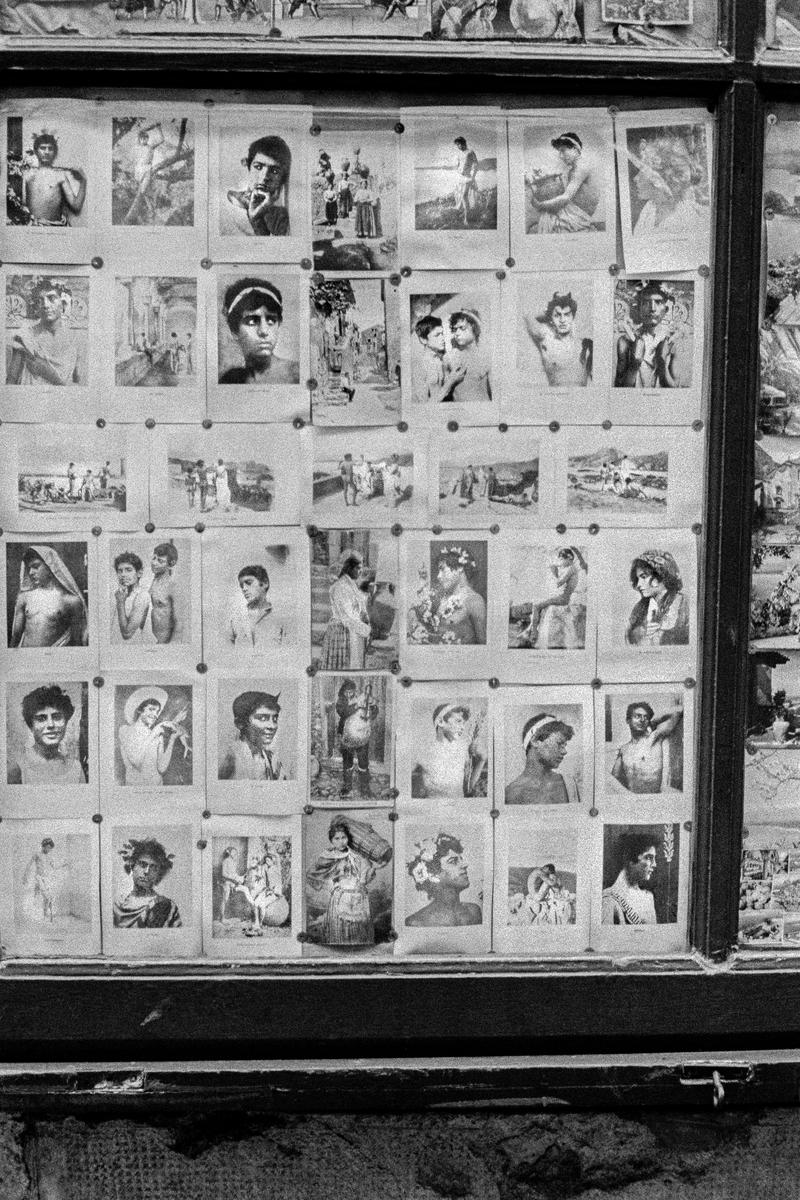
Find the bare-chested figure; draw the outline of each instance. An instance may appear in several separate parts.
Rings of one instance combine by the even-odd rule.
[[[670,739],[683,717],[683,708],[675,708],[657,717],[649,703],[642,701],[629,704],[626,711],[626,719],[630,732],[630,740],[619,747],[611,771],[612,777],[627,790],[636,794],[657,794],[669,787],[669,759]]]
[[[58,154],[58,142],[53,134],[43,131],[34,137],[33,150],[38,165],[26,173],[24,189],[25,204],[31,214],[34,224],[56,226],[69,226],[71,216],[80,214],[86,197],[87,183],[84,173],[76,167],[62,168],[54,165]]]
[[[78,647],[88,645],[87,609],[83,596],[75,580],[58,553],[49,545],[32,545],[24,553],[21,568],[21,583],[15,606],[10,642],[10,648]]]
[[[7,370],[7,384],[29,384],[68,385],[81,383],[77,340],[65,317],[65,309],[71,301],[69,289],[48,277],[39,282],[33,290],[32,297],[36,318],[31,324],[15,330],[11,339],[12,354]]]
[[[175,639],[178,629],[174,584],[172,575],[173,569],[178,560],[178,551],[172,542],[159,544],[154,548],[151,563],[153,578],[150,588],[150,615],[153,635],[158,643],[165,644]]]
[[[539,353],[548,384],[552,387],[586,386],[591,382],[592,370],[593,342],[590,338],[577,339],[574,333],[574,323],[577,310],[577,303],[571,293],[564,294],[554,293],[544,313],[534,318],[524,314],[526,328]]]

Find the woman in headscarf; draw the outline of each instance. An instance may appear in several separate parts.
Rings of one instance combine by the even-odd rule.
[[[675,559],[669,552],[660,550],[646,550],[633,560],[630,571],[631,585],[641,596],[632,609],[625,633],[625,641],[631,645],[689,645],[689,605],[683,590],[683,582]]]
[[[76,647],[88,645],[87,609],[83,595],[74,578],[57,551],[50,545],[39,544],[29,546],[24,552],[20,568],[20,587],[15,606],[10,643],[12,648]]]
[[[306,880],[311,889],[318,892],[324,887],[329,888],[329,897],[326,911],[319,928],[319,941],[326,945],[372,945],[376,939],[367,886],[376,876],[376,866],[354,849],[352,833],[349,822],[344,816],[338,815],[333,818],[328,831],[330,848],[319,855],[314,866],[307,871]]]
[[[330,615],[323,639],[321,654],[321,669],[327,671],[364,669],[366,648],[371,632],[371,625],[367,610],[368,596],[358,585],[362,567],[362,557],[355,549],[345,553],[341,561],[338,577],[329,589]]]

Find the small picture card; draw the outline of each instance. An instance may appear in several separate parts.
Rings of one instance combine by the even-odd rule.
[[[429,448],[429,511],[431,520],[445,525],[488,527],[493,525],[534,527],[553,524],[553,439],[550,433],[523,427],[500,432],[496,430],[474,429],[432,433]]]
[[[492,697],[486,683],[478,681],[469,683],[460,681],[455,683],[418,683],[400,692],[398,721],[397,775],[398,805],[401,811],[428,810],[429,802],[451,805],[456,814],[465,811],[488,812],[493,806],[493,744]]]
[[[308,175],[307,159],[308,131],[312,122],[312,111],[305,106],[283,106],[267,109],[226,107],[211,115],[209,167],[209,249],[214,261],[295,262],[308,255],[311,241],[310,206],[306,182]]]
[[[786,541],[781,542],[759,536],[754,539],[751,582],[750,627],[751,650],[800,650],[800,546],[791,540],[792,532],[786,529]]]
[[[497,578],[495,563],[497,545],[490,535],[480,535],[477,531],[455,530],[444,536],[410,534],[401,538],[401,576],[404,585],[401,660],[411,674],[422,678],[489,677],[493,672],[494,650],[492,635],[499,627],[496,611],[498,598],[496,589],[489,590],[489,581]]]
[[[773,733],[768,734],[769,739],[761,743],[753,736],[747,738],[744,766],[744,817],[746,823],[774,820],[779,813],[781,819],[792,819],[797,811],[797,788],[800,781],[800,747],[794,739],[789,740],[788,717],[782,716],[775,718],[779,723],[777,732],[784,735],[784,742],[776,742]]]
[[[17,262],[74,263],[90,261],[96,241],[99,219],[99,197],[103,182],[97,170],[95,149],[99,134],[98,111],[83,100],[15,100],[5,119],[5,161],[0,172],[0,183],[6,196],[4,248],[7,261]]]
[[[714,119],[702,108],[682,110],[659,110],[655,121],[653,112],[625,112],[615,116],[615,128],[621,222],[626,271],[693,270],[710,260],[710,225]]]
[[[210,808],[215,812],[287,814],[300,811],[306,796],[307,742],[307,681],[303,675],[287,678],[262,667],[256,675],[215,674],[208,677],[207,707],[208,711],[206,783]]]
[[[206,845],[202,855],[203,891],[203,952],[205,956],[232,960],[298,957],[302,951],[297,936],[302,926],[302,882],[301,817],[215,817],[205,823],[203,832]]]
[[[4,525],[10,528],[88,530],[96,526],[115,529],[131,529],[146,523],[148,507],[147,442],[139,430],[117,426],[102,429],[76,425],[48,425],[43,427],[17,426],[7,432],[7,468],[0,486],[0,508]]]
[[[748,660],[749,682],[748,728],[745,745],[747,765],[751,755],[755,755],[762,768],[755,773],[762,778],[752,785],[759,795],[759,803],[788,803],[790,798],[782,784],[792,785],[796,767],[796,752],[800,746],[800,714],[796,700],[800,673],[800,655],[772,651],[753,652]],[[790,801],[796,804],[796,795]]]
[[[742,948],[773,950],[777,947],[797,948],[800,944],[800,828],[793,813],[784,817],[779,824],[766,818],[763,822],[749,821],[743,833],[739,911],[739,943]]]
[[[424,522],[428,505],[423,483],[426,477],[426,448],[409,432],[387,429],[349,428],[335,431],[319,429],[304,430],[306,454],[305,479],[311,478],[311,494],[304,497],[306,515],[316,524],[349,528],[356,526],[389,527],[397,523],[411,525]]]
[[[356,128],[351,114],[315,112],[313,122],[320,130],[317,153],[308,157],[314,266],[317,271],[395,271],[398,265],[398,195],[400,135],[396,131],[397,119],[395,115],[359,113]]]
[[[387,812],[355,810],[345,807],[332,812],[317,810],[303,817],[304,905],[305,942],[303,949],[304,956],[357,954],[361,956],[391,955],[393,927],[393,827]]]
[[[499,267],[508,255],[508,204],[506,122],[475,115],[470,111],[438,109],[428,112],[418,109],[404,111],[402,118],[406,128],[401,141],[401,242],[404,258],[411,266],[426,269],[457,269],[467,262],[472,267]]]
[[[279,663],[293,669],[310,661],[308,642],[308,537],[305,532],[293,527],[272,527],[265,529],[217,529],[203,533],[203,641],[205,661],[213,666],[223,668],[248,665],[255,669],[268,663],[272,669]]]
[[[554,442],[555,458],[555,519],[571,526],[595,523],[603,527],[630,528],[636,526],[688,527],[702,517],[704,442],[703,434],[688,427],[679,430],[656,427],[645,429],[616,428],[609,431],[583,428],[561,431]]]
[[[154,534],[103,535],[99,542],[99,552],[102,597],[100,616],[101,665],[135,667],[148,660],[157,669],[179,665],[193,667],[201,661],[201,576],[199,535],[189,531],[160,529]]]
[[[555,420],[562,424],[587,424],[587,413],[604,420],[608,399],[611,335],[611,288],[607,272],[577,272],[563,269],[548,274],[511,272],[503,287],[503,327],[511,341],[507,391],[502,404],[503,416],[517,423],[544,424]]]
[[[495,672],[503,682],[541,683],[588,682],[596,675],[597,602],[596,578],[599,568],[593,538],[576,536],[575,540],[544,530],[530,532],[512,531],[497,540],[498,618]]]
[[[592,693],[590,687],[559,687],[535,688],[503,688],[498,695],[495,712],[495,795],[497,808],[503,802],[508,810],[523,806],[583,805],[586,812],[593,803],[594,738]]]
[[[156,429],[151,444],[151,500],[154,520],[184,528],[196,524],[225,526],[246,525],[283,525],[295,523],[298,518],[298,462],[300,450],[298,435],[294,430],[261,426],[250,429],[232,424],[216,424],[210,429],[180,426],[163,426]]]
[[[182,421],[199,421],[205,414],[206,333],[205,294],[195,270],[188,269],[186,257],[173,249],[162,253],[148,270],[130,254],[125,265],[118,259],[115,271],[101,278],[102,366],[105,396],[103,415],[118,421],[147,420],[172,421],[178,412]]]
[[[4,953],[13,957],[64,957],[97,955],[101,952],[98,828],[89,819],[32,819],[10,820],[4,818],[0,831],[0,860],[7,885],[0,899],[0,924]]]
[[[170,672],[156,673],[151,666],[147,672],[108,672],[101,697],[100,728],[101,761],[100,766],[102,794],[113,805],[128,810],[136,793],[150,793],[148,801],[168,796],[171,805],[178,799],[188,800],[192,788],[202,787],[205,781],[205,684],[198,678]]]
[[[104,955],[121,958],[181,958],[199,955],[202,942],[202,918],[199,838],[200,822],[189,817],[167,820],[144,809],[128,809],[123,817],[105,820],[101,828],[101,866],[103,938]]]
[[[604,22],[614,25],[644,25],[658,27],[670,27],[691,26],[694,22],[694,0],[650,0],[643,6],[640,0],[601,0],[601,15]]]
[[[400,955],[417,954],[442,956],[487,954],[491,946],[491,890],[493,854],[493,829],[490,817],[456,813],[449,807],[439,811],[433,804],[423,816],[401,817],[396,826],[395,921],[397,935],[394,952]]]
[[[311,391],[312,419],[316,425],[388,425],[397,422],[400,416],[401,343],[399,286],[384,278],[328,277],[314,276],[310,288],[310,368],[314,385]]]
[[[67,672],[60,673],[55,681],[46,678],[16,680],[6,679],[1,696],[0,736],[2,740],[2,754],[0,800],[0,814],[3,818],[17,816],[90,816],[98,811],[97,691],[88,680]]]
[[[399,539],[387,530],[355,530],[323,529],[314,532],[310,540],[310,595],[311,659],[323,671],[390,670],[399,657],[400,593],[399,580]]]
[[[796,443],[792,437],[768,436],[755,441],[754,526],[768,541],[778,544],[786,542],[787,532],[800,521],[800,490],[796,487],[800,477],[800,464],[796,459]]]
[[[700,276],[633,275],[618,276],[614,282],[613,344],[614,360],[612,371],[613,386],[608,404],[610,419],[621,424],[674,425],[691,423],[701,411],[705,338],[705,280]]]
[[[681,814],[668,807],[643,822],[640,805],[631,803],[628,812],[607,823],[596,822],[592,887],[592,945],[595,950],[608,953],[631,953],[651,955],[684,951],[686,947],[689,873],[688,868],[689,850],[688,837],[683,829]]]
[[[44,534],[27,538],[13,535],[5,539],[4,551],[0,556],[0,593],[5,598],[6,616],[5,634],[1,652],[5,673],[28,677],[31,671],[49,673],[75,668],[90,672],[99,665],[97,620],[98,592],[96,540],[78,534]]]
[[[327,807],[344,804],[361,806],[389,805],[393,802],[395,710],[394,678],[390,673],[338,673],[314,674],[311,684],[309,751],[309,793],[312,804]]]
[[[501,309],[501,286],[493,271],[443,272],[415,271],[406,290],[407,308],[404,312],[404,353],[402,375],[404,382],[404,415],[417,426],[423,424],[443,425],[454,420],[463,425],[484,425],[496,423],[500,412],[501,391],[506,367]]]
[[[23,269],[5,267],[1,276],[5,294],[4,351],[4,388],[0,389],[0,418],[6,421],[45,422],[61,419],[85,420],[99,410],[89,386],[99,384],[93,364],[96,360],[91,340],[95,298],[89,275],[90,267],[71,267],[65,270],[40,265]]]
[[[629,685],[604,688],[597,696],[595,741],[596,753],[595,777],[598,800],[641,802],[640,812],[643,817],[656,800],[669,795],[672,804],[683,798],[688,802],[693,794],[694,726],[693,691],[681,687],[649,684],[634,689]]]
[[[607,268],[616,255],[614,152],[613,123],[607,109],[585,108],[549,113],[515,115],[509,122],[509,166],[513,172],[510,189],[512,255],[521,267],[541,270],[566,268],[578,262],[585,267]]]
[[[272,268],[248,263],[219,266],[208,278],[206,343],[208,348],[209,373],[208,412],[216,420],[288,422],[297,417],[309,419],[308,281],[297,267]]]
[[[600,534],[597,539],[597,553],[601,563],[600,594],[604,598],[599,610],[598,647],[598,670],[601,679],[624,682],[632,679],[674,681],[697,676],[697,539],[693,534],[676,530],[642,530]]]
[[[535,824],[523,815],[506,811],[495,824],[495,857],[493,923],[493,949],[504,955],[533,957],[543,955],[567,956],[584,953],[589,943],[590,888],[591,884],[590,825],[585,814],[565,814],[560,810],[537,813]]]

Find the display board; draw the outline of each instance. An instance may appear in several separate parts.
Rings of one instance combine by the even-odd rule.
[[[308,106],[13,100],[2,111],[7,196],[2,437],[9,465],[0,484],[6,622],[0,743],[0,851],[10,883],[0,901],[6,955],[169,959],[404,958],[674,953],[686,949],[695,765],[694,687],[698,672],[699,544],[704,495],[707,318],[715,124],[705,107],[560,109],[315,107]]]

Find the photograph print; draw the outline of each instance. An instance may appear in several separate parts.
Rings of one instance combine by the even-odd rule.
[[[153,684],[119,684],[114,687],[112,717],[114,734],[113,779],[117,786],[144,789],[191,786],[195,776],[194,753],[193,687],[188,684],[174,684],[163,679]],[[202,777],[202,755],[196,769]]]
[[[216,724],[217,734],[216,757],[216,779],[221,782],[267,785],[297,780],[298,767],[298,730],[301,722],[298,710],[298,689],[296,683],[277,678],[269,671],[255,677],[219,678],[216,682]]]
[[[691,720],[686,731],[684,721],[684,696],[682,690],[644,685],[637,689],[617,689],[607,692],[604,699],[604,751],[603,784],[607,796],[635,798],[684,793],[685,738],[687,731],[691,748]]]
[[[288,237],[291,233],[291,193],[303,186],[293,170],[293,151],[286,137],[274,129],[250,127],[241,122],[219,126],[219,231],[222,236],[269,237]]]
[[[518,0],[494,0],[478,8],[467,0],[434,0],[431,11],[432,37],[445,40],[507,38],[523,40],[573,42],[581,40],[584,0],[546,0],[541,4],[532,5]]]
[[[217,278],[217,381],[221,386],[240,385],[256,387],[296,384],[300,381],[300,291],[298,278],[243,266],[236,274],[227,271]],[[259,419],[264,420],[264,402],[262,397]]]
[[[435,693],[418,699],[413,688],[405,709],[403,725],[404,763],[407,774],[399,782],[401,798],[458,802],[467,799],[484,799],[490,795],[491,777],[490,750],[492,737],[487,696],[469,695],[461,684],[449,694],[445,688],[436,686]]]
[[[59,514],[67,523],[80,516],[85,524],[94,520],[102,522],[110,513],[134,515],[129,511],[127,461],[123,438],[115,447],[110,441],[95,452],[80,451],[81,439],[76,429],[72,441],[53,435],[34,438],[27,436],[18,438],[17,505],[19,514]],[[140,479],[138,485],[139,491],[145,481]]]
[[[581,276],[553,273],[545,275],[537,273],[517,277],[514,320],[516,325],[516,363],[518,391],[528,398],[540,388],[572,389],[590,387],[594,380],[594,360],[596,349],[595,318],[595,290],[593,277],[588,273]]]
[[[792,817],[784,817],[784,824],[766,823],[775,817],[771,813],[764,823],[749,821],[744,833],[741,863],[739,913],[739,941],[747,947],[773,949],[776,945],[797,946],[800,942],[800,831]]]
[[[315,524],[344,526],[362,524],[390,526],[397,522],[410,521],[420,502],[415,493],[415,474],[419,469],[420,446],[410,436],[392,429],[376,431],[350,428],[343,432],[312,431],[313,474],[312,483],[312,516]]]
[[[84,275],[66,274],[15,273],[6,275],[5,318],[5,351],[6,359],[5,382],[9,385],[43,387],[87,387],[89,372],[89,278]],[[26,413],[31,416],[26,402]]]
[[[8,785],[65,788],[85,785],[89,780],[89,722],[88,683],[79,681],[50,682],[46,680],[33,680],[6,682],[6,781]]]
[[[311,539],[311,655],[322,671],[389,670],[398,657],[399,596],[398,577],[398,540],[388,531],[362,530],[317,530]]]
[[[626,266],[629,271],[652,270],[693,270],[708,261],[710,224],[711,123],[693,120],[697,113],[677,113],[666,110],[662,124],[651,124],[653,113],[628,114],[618,121],[616,127],[622,227]]]
[[[199,604],[199,596],[193,594],[193,548],[189,537],[113,537],[107,544],[108,616],[109,641],[112,646],[137,648],[174,647],[189,646],[193,638],[193,607]]]
[[[587,642],[587,598],[589,582],[589,549],[583,544],[543,545],[526,538],[525,544],[515,544],[508,556],[508,615],[507,650],[570,651],[585,651]]]
[[[486,539],[467,539],[457,536],[419,543],[415,555],[409,546],[407,588],[406,639],[408,647],[436,647],[455,648],[487,645],[488,546]]]
[[[324,129],[320,136],[317,160],[310,163],[313,254],[315,269],[321,271],[390,271],[396,268],[398,224],[398,146],[396,133],[388,126],[385,130],[373,129],[352,130]]]
[[[88,822],[72,820],[14,820],[3,824],[2,861],[10,887],[3,903],[4,944],[9,952],[19,954],[94,954],[100,951],[98,908],[98,870],[95,827]]]
[[[311,377],[317,382],[311,394],[313,421],[318,424],[358,425],[395,423],[400,416],[400,306],[397,288],[385,279],[312,279],[310,294],[310,356]]]
[[[191,227],[195,222],[195,171],[194,120],[181,116],[156,119],[149,117],[122,116],[112,118],[112,167],[111,186],[112,225],[123,227]]]
[[[6,120],[7,140],[7,175],[6,224],[10,226],[35,226],[51,230],[87,227],[87,196],[90,175],[89,164],[93,156],[91,125],[72,114],[63,116],[57,110],[45,111],[39,109],[34,117],[10,116]]]
[[[80,648],[89,646],[89,547],[86,542],[39,542],[7,541],[5,550],[6,584],[7,647],[11,650],[27,649],[46,650],[65,647]]]
[[[333,812],[317,810],[303,818],[306,952],[309,947],[362,952],[381,947],[391,954],[393,828],[386,813],[344,809]]]
[[[499,925],[518,930],[529,930],[533,933],[564,931],[565,927],[575,927],[577,920],[579,863],[579,836],[577,828],[556,828],[547,826],[539,829],[508,829],[508,855],[505,902],[499,916]]]
[[[753,649],[800,649],[800,544],[792,540],[792,534],[787,530],[786,541],[768,540],[758,536],[754,539],[752,561],[750,615],[750,636]]]
[[[454,113],[447,118],[417,124],[414,133],[414,229],[418,231],[496,231],[498,227],[498,136],[496,126],[458,117]]]
[[[161,276],[116,276],[115,281],[115,384],[119,387],[152,388],[192,387],[197,385],[201,367],[197,333],[197,279],[193,277]]]
[[[127,931],[178,930],[194,923],[192,876],[193,855],[190,825],[156,826],[114,826],[110,841],[111,863],[106,864],[112,878],[112,917],[114,929]],[[124,944],[118,939],[117,946]]]
[[[398,828],[400,857],[397,864],[397,894],[403,904],[398,916],[406,936],[401,933],[400,948],[405,950],[442,951],[472,948],[482,949],[488,938],[483,936],[481,928],[487,922],[491,901],[491,882],[487,869],[492,861],[487,852],[487,834],[492,837],[482,819],[469,819],[454,813],[442,812],[438,818],[405,822]],[[463,938],[455,934],[455,929],[469,926],[476,936]],[[426,930],[429,934],[412,936],[406,932],[410,929]]]
[[[607,532],[598,550],[601,573],[598,585],[605,602],[599,607],[598,647],[603,678],[621,681],[641,677],[653,679],[653,655],[657,656],[661,664],[657,678],[684,677],[695,670],[694,654],[697,632],[696,588],[698,548],[695,535],[674,530],[644,530],[637,533]]]
[[[251,941],[257,954],[260,941],[287,940],[291,935],[293,905],[300,901],[293,895],[292,880],[293,855],[299,853],[299,847],[290,833],[270,833],[268,824],[264,823],[264,831],[257,834],[228,834],[212,837],[209,848],[212,856],[212,940],[223,942]]]
[[[375,673],[317,673],[312,677],[310,731],[310,795],[312,804],[328,805],[346,802],[367,806],[379,803],[391,803],[394,743],[394,713],[393,676]]]
[[[431,496],[432,511],[446,524],[461,526],[474,524],[487,527],[496,522],[506,525],[537,524],[540,518],[540,466],[538,438],[532,438],[525,432],[517,431],[511,441],[508,435],[482,431],[439,435],[431,457],[438,467],[438,494]],[[431,471],[431,483],[435,488],[437,481]]]
[[[766,435],[800,437],[800,303],[797,298],[800,287],[800,254],[794,253],[794,245],[784,257],[769,260],[764,311],[760,335],[760,399],[758,421],[760,431]],[[777,203],[775,193],[768,193],[772,205]],[[770,222],[770,231],[779,219],[777,215]],[[800,177],[796,181],[800,192]]]
[[[655,26],[660,27],[691,26],[694,21],[694,0],[602,0],[601,10],[602,20],[610,24]]]
[[[614,387],[642,389],[687,389],[700,384],[694,377],[696,304],[694,281],[623,276],[616,279],[614,295]]]
[[[437,412],[442,421],[452,415],[452,405],[465,405],[458,415],[466,424],[470,422],[472,409],[475,419],[485,413],[478,405],[497,404],[497,386],[493,380],[498,314],[498,291],[488,278],[477,275],[458,280],[451,274],[442,277],[428,276],[431,285],[459,286],[459,291],[413,292],[410,297],[409,356],[412,401],[416,413],[424,412],[426,416]]]
[[[667,523],[672,515],[673,493],[679,491],[684,500],[682,483],[685,478],[689,497],[693,490],[688,481],[689,472],[681,460],[681,451],[694,449],[684,439],[680,445],[666,433],[651,432],[648,436],[632,436],[625,430],[615,444],[610,433],[607,441],[593,435],[577,434],[571,431],[568,435],[566,469],[566,508],[569,519],[596,519],[607,525],[658,524]],[[559,480],[559,492],[563,495],[564,479]]]
[[[630,926],[675,924],[678,919],[678,905],[680,850],[680,824],[669,822],[658,824],[607,824],[603,831],[603,847],[602,894],[600,923],[605,926]]]
[[[583,704],[558,702],[549,704],[506,705],[504,712],[503,767],[502,780],[505,804],[511,806],[580,804],[590,798],[591,781],[585,778],[586,739],[591,743],[592,731],[587,725],[586,709]],[[566,698],[569,689],[563,689]]]
[[[792,537],[792,528],[800,519],[800,453],[793,438],[773,436],[766,436],[755,442],[754,523],[756,529],[765,533],[772,541],[785,542]]]

